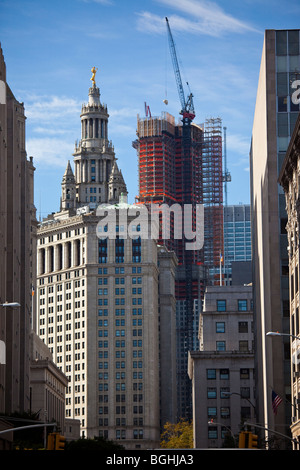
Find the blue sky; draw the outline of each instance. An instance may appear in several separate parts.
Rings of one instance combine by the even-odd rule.
[[[242,0],[60,0],[0,0],[0,40],[7,68],[7,80],[17,99],[24,102],[27,119],[26,130],[27,154],[33,156],[36,168],[35,177],[35,204],[40,218],[59,209],[62,177],[68,160],[72,160],[75,141],[80,139],[80,112],[82,103],[87,102],[92,66],[98,67],[96,81],[101,93],[101,101],[107,105],[109,113],[109,138],[112,142],[129,191],[129,199],[132,203],[138,192],[138,172],[136,151],[131,146],[135,138],[137,114],[145,116],[145,102],[149,105],[152,115],[160,115],[164,110],[179,118],[180,103],[169,49],[165,17],[168,17],[176,45],[183,83],[188,82],[193,95],[196,114],[195,122],[201,124],[209,117],[220,117],[227,130],[227,165],[233,179],[228,185],[228,204],[249,203],[249,150],[263,40],[265,29],[291,29],[300,27],[300,5],[298,0]],[[167,106],[162,102],[166,97],[169,101]]]

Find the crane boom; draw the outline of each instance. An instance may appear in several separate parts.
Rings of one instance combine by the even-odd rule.
[[[194,119],[195,115],[193,100],[193,96],[191,92],[186,101],[182,83],[180,71],[178,62],[177,57],[175,45],[169,24],[168,18],[166,16],[166,22],[167,26],[170,49],[173,65],[177,87],[182,108],[180,114],[187,118],[191,121]]]

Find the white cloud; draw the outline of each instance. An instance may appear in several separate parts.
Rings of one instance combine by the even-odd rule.
[[[111,0],[81,0],[85,3],[95,3],[103,5],[112,5],[115,3]]]
[[[46,138],[29,138],[26,143],[27,154],[33,157],[34,162],[44,166],[54,166],[58,167],[65,168],[68,160],[72,160],[72,154],[74,151],[74,144],[70,144],[70,142],[62,139],[56,138],[44,137]]]
[[[170,15],[169,18],[172,29],[179,31],[185,31],[194,34],[204,34],[217,37],[221,36],[225,33],[229,32],[234,33],[241,33],[246,31],[259,32],[255,27],[247,23],[237,19],[223,11],[216,3],[204,0],[199,1],[193,0],[182,0],[179,2],[174,2],[174,0],[158,0],[159,2],[172,8],[176,9],[189,16],[191,19],[184,18],[176,15]],[[139,14],[138,25],[138,29],[145,32],[156,33],[161,33],[165,31],[165,19],[157,15],[145,11]]]
[[[250,144],[250,140],[244,136],[237,134],[227,134],[226,142],[227,154],[227,167],[233,170],[238,167],[243,168],[244,171],[249,172],[249,158]]]
[[[52,96],[47,97],[43,96],[29,96],[25,102],[25,112],[28,119],[32,122],[38,121],[39,122],[50,122],[54,123],[56,119],[62,120],[68,117],[72,117],[77,116],[81,108],[81,104],[75,100],[71,98],[66,97]]]

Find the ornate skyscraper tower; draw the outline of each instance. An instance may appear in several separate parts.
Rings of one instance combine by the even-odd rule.
[[[75,169],[74,174],[76,186],[76,200],[75,207],[80,207],[88,205],[93,209],[100,203],[107,202],[113,203],[118,202],[121,194],[127,194],[127,189],[122,174],[117,165],[114,149],[112,142],[108,140],[108,120],[109,116],[106,105],[101,103],[100,98],[100,91],[95,82],[95,75],[97,70],[92,68],[93,75],[91,79],[94,84],[89,89],[89,98],[88,103],[82,105],[81,116],[81,140],[75,144],[74,161]]]
[[[81,115],[82,139],[76,146],[74,155],[75,169],[74,174],[69,162],[63,177],[61,207],[59,212],[50,214],[38,227],[38,268],[36,296],[37,314],[37,333],[49,348],[57,365],[68,378],[65,412],[67,418],[80,420],[80,433],[82,437],[100,436],[114,440],[120,440],[126,449],[141,449],[158,448],[160,436],[160,426],[167,422],[176,422],[175,323],[175,255],[162,247],[158,247],[155,239],[142,237],[137,225],[135,237],[126,236],[128,227],[135,220],[134,215],[128,215],[127,225],[119,225],[116,237],[99,237],[99,223],[106,217],[95,210],[103,203],[107,211],[114,211],[116,216],[130,209],[123,196],[128,193],[123,177],[117,165],[113,147],[107,137],[108,114],[106,106],[101,104],[99,88],[95,86],[95,71],[93,73],[88,105],[83,105]]]

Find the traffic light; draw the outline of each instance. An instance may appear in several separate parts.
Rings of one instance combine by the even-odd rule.
[[[249,448],[253,449],[258,447],[258,436],[249,431],[243,431],[239,433],[239,448],[242,448],[247,449],[245,448],[251,449]]]
[[[47,450],[64,450],[65,444],[65,437],[56,432],[55,432],[48,434],[47,445]]]
[[[65,440],[66,440],[64,436],[63,436],[58,433],[56,433],[55,446],[55,450],[64,450],[65,444]]]
[[[47,442],[47,450],[54,450],[55,448],[55,433],[51,433],[48,435]]]
[[[248,438],[248,433],[244,431],[243,431],[239,433],[239,448],[246,448],[246,441]]]
[[[258,436],[254,434],[250,433],[249,435],[248,448],[257,448],[258,446]]]

